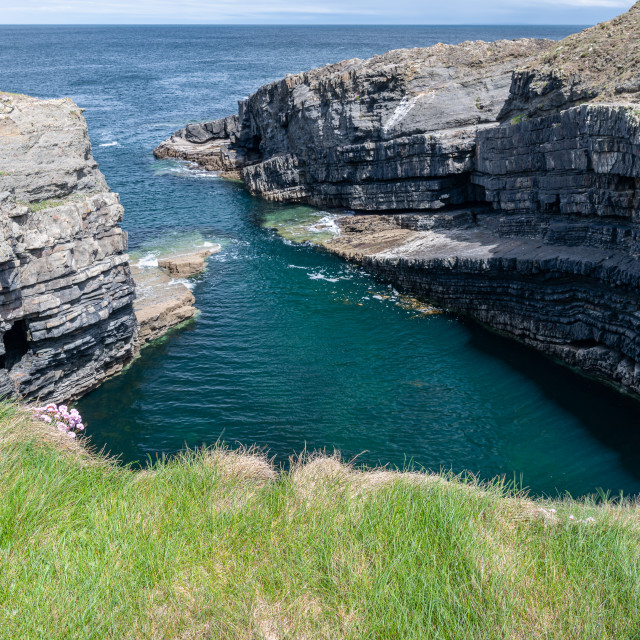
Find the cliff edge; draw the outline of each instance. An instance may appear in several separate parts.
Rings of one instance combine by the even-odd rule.
[[[627,13],[556,43],[532,40],[466,43],[387,53],[367,61],[348,60],[266,85],[240,104],[238,115],[221,121],[187,126],[155,151],[201,162],[194,150],[215,142],[217,164],[208,159],[204,166],[224,168],[227,157],[232,158],[251,192],[273,200],[351,209],[359,214],[341,219],[341,234],[324,245],[343,257],[359,261],[370,270],[457,313],[464,314],[620,388],[640,394],[640,81],[640,2]]]
[[[119,226],[123,213],[117,194],[111,193],[92,156],[86,123],[79,109],[70,99],[44,100],[0,92],[0,393],[51,400],[70,400],[78,397],[121,369],[134,353],[137,327],[132,305],[135,292],[128,265],[126,235]]]

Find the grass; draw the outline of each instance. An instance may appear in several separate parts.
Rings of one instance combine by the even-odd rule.
[[[423,638],[460,639],[521,638],[631,638],[640,636],[640,524],[637,506],[565,501],[537,503],[511,494],[497,482],[481,488],[453,478],[383,471],[361,472],[333,458],[316,457],[293,465],[290,471],[277,473],[263,456],[255,452],[238,453],[220,448],[188,453],[141,472],[123,468],[32,419],[14,403],[0,404],[0,639],[61,638],[164,638],[178,640],[209,638],[307,638]],[[593,524],[576,522],[593,516]]]
[[[99,192],[100,191],[85,191],[75,192],[62,198],[55,198],[29,202],[16,200],[16,204],[26,206],[29,208],[30,212],[37,212],[42,210],[76,202],[78,202]]]
[[[520,114],[510,119],[510,124],[515,125],[528,120],[528,118],[526,114]]]
[[[31,212],[36,212],[45,209],[59,206],[66,203],[66,200],[54,199],[47,200],[43,200],[43,201],[27,203],[27,205]]]

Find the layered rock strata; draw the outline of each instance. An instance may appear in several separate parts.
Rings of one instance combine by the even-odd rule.
[[[385,210],[434,210],[461,205],[476,199],[468,177],[473,168],[476,130],[494,122],[508,95],[513,68],[551,46],[551,41],[525,40],[489,42],[468,42],[455,46],[440,44],[430,48],[392,51],[368,60],[355,59],[294,75],[259,88],[257,92],[239,104],[238,117],[189,126],[177,132],[155,150],[156,157],[174,157],[192,161],[208,169],[238,172],[239,168],[250,192],[274,201],[297,202],[370,211]]]
[[[349,61],[285,79],[262,88],[242,104],[227,145],[260,151],[261,159],[242,169],[249,190],[274,200],[307,202],[376,214],[349,216],[340,221],[341,234],[324,246],[414,292],[516,338],[608,382],[640,394],[640,189],[640,2],[624,15],[558,42],[473,43],[408,52],[392,52],[366,62]]]
[[[77,106],[70,100],[39,100],[24,96],[0,93],[0,393],[47,400],[70,400],[78,397],[121,369],[134,355],[137,329],[133,308],[135,291],[128,264],[126,235],[119,226],[123,213],[117,194],[111,193],[92,156],[86,124]]]

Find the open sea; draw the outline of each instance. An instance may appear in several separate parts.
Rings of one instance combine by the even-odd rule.
[[[234,446],[258,444],[282,463],[303,450],[335,450],[366,465],[413,466],[473,473],[486,480],[501,475],[536,494],[640,493],[640,404],[579,376],[531,350],[450,315],[421,313],[385,283],[299,240],[313,236],[312,223],[332,216],[306,207],[279,206],[251,197],[239,182],[224,180],[174,161],[156,161],[151,154],[155,146],[187,122],[209,120],[236,112],[236,103],[264,83],[290,73],[353,57],[365,58],[391,49],[484,39],[539,37],[560,39],[582,27],[420,27],[243,27],[239,26],[55,27],[0,26],[0,89],[48,98],[69,96],[85,110],[95,156],[112,190],[121,193],[132,258],[150,262],[162,251],[220,242],[222,250],[210,259],[208,270],[191,281],[200,312],[196,319],[147,348],[127,370],[78,403],[93,443],[128,462],[142,463],[190,447],[222,441]]]

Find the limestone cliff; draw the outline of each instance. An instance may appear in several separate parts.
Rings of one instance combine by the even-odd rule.
[[[133,311],[134,287],[128,264],[126,235],[119,226],[123,212],[117,194],[111,193],[93,158],[85,121],[78,107],[70,100],[39,100],[25,96],[0,93],[0,393],[50,400],[70,400],[80,396],[120,369],[133,356],[137,329]]]
[[[460,205],[476,199],[469,178],[473,165],[476,131],[494,122],[508,97],[512,68],[552,46],[550,41],[520,40],[491,42],[468,42],[455,46],[440,44],[430,48],[392,51],[368,60],[349,60],[285,78],[262,87],[239,105],[239,116],[200,125],[188,125],[155,150],[157,157],[178,157],[194,161],[209,169],[236,173],[240,167],[249,191],[274,201],[306,203],[359,210],[430,210]]]
[[[177,135],[186,158],[215,132],[217,148],[244,150],[242,173],[251,191],[271,199],[340,207],[377,214],[344,217],[341,234],[326,247],[456,312],[461,312],[604,380],[640,394],[640,75],[640,2],[626,14],[557,43],[528,41],[477,43],[385,54],[368,61],[349,61],[285,79],[261,88],[240,106],[238,118],[227,121],[227,134],[221,124],[191,125]]]

